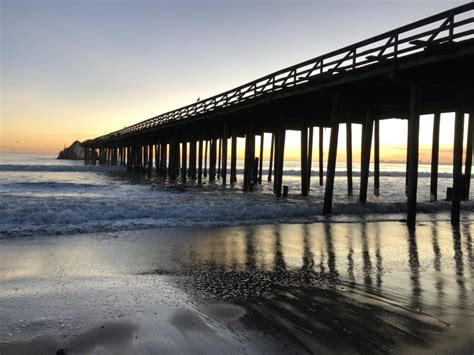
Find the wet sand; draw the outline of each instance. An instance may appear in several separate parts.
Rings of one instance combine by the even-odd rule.
[[[212,228],[179,228],[61,236],[10,238],[0,240],[0,354],[53,354],[62,349],[69,354],[108,354],[189,353],[195,354],[250,353],[474,353],[474,312],[472,290],[474,263],[472,248],[473,225],[467,221],[458,229],[453,229],[447,221],[419,223],[415,232],[410,232],[402,222],[291,224]]]

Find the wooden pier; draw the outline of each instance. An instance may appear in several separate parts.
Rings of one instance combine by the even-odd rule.
[[[86,164],[105,164],[126,166],[129,171],[152,173],[154,167],[157,175],[185,182],[191,180],[201,184],[206,177],[209,181],[220,180],[223,185],[237,183],[237,137],[245,138],[243,190],[249,192],[262,181],[263,166],[268,166],[268,181],[273,181],[275,196],[282,196],[286,130],[301,130],[301,194],[305,196],[310,192],[314,128],[318,127],[319,159],[319,185],[325,184],[323,213],[331,213],[335,176],[339,126],[346,125],[347,193],[353,195],[352,166],[352,124],[362,124],[361,169],[359,201],[364,204],[367,200],[370,158],[372,147],[374,155],[374,195],[379,196],[380,163],[380,149],[383,144],[379,137],[380,120],[395,118],[408,120],[406,193],[407,197],[407,222],[411,227],[416,224],[418,165],[419,126],[420,114],[434,114],[433,141],[430,198],[434,202],[437,198],[440,113],[455,111],[453,147],[453,186],[451,220],[454,225],[459,224],[461,200],[468,198],[470,190],[474,119],[474,2],[466,4],[270,74],[228,91],[146,120],[100,137],[84,142]],[[325,129],[329,129],[330,140],[325,179],[323,168],[324,155],[322,142]],[[271,134],[271,149],[269,162],[263,162],[264,133]],[[463,172],[463,135],[466,127],[468,138]],[[464,128],[464,116],[469,115],[468,125]],[[260,144],[256,146],[256,137],[260,137]]]

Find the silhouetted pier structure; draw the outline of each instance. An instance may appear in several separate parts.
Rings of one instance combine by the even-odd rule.
[[[268,163],[268,182],[273,179],[275,196],[282,196],[285,137],[286,130],[301,130],[301,193],[306,196],[310,190],[314,127],[319,127],[319,184],[323,186],[323,128],[330,128],[330,139],[325,182],[324,213],[330,213],[332,208],[339,126],[344,123],[347,128],[347,193],[352,196],[352,124],[362,124],[361,171],[359,199],[361,203],[366,203],[372,142],[374,137],[374,195],[379,195],[380,157],[379,120],[393,118],[408,120],[406,189],[408,224],[415,225],[416,217],[419,140],[419,117],[423,114],[435,114],[433,138],[431,186],[431,200],[436,200],[439,145],[439,121],[441,112],[455,112],[455,124],[453,164],[452,223],[459,224],[461,199],[468,198],[471,176],[473,131],[474,127],[474,3],[469,3],[315,58],[278,71],[228,91],[152,118],[86,142],[86,163],[102,163],[127,166],[128,171],[144,171],[151,173],[154,165],[157,174],[171,179],[194,180],[201,184],[204,176],[211,182],[220,179],[223,185],[236,183],[237,137],[245,138],[243,191],[252,191],[254,185],[263,182],[263,133],[271,133],[271,151]],[[463,150],[464,116],[468,112],[469,118],[465,165],[463,174]],[[256,135],[261,137],[260,147],[255,147]]]

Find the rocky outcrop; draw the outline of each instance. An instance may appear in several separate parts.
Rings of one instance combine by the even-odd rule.
[[[58,159],[79,160],[84,159],[84,149],[79,141],[76,140],[75,142],[68,147],[62,150],[59,154],[57,158]]]

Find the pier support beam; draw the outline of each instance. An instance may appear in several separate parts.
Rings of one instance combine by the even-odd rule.
[[[462,162],[463,146],[464,116],[464,98],[463,94],[459,93],[456,95],[455,116],[454,138],[453,155],[453,188],[451,214],[451,224],[455,226],[459,226],[460,216],[460,205],[463,189]]]
[[[301,192],[302,196],[308,196],[308,185],[307,187],[308,173],[307,169],[308,163],[308,129],[303,122],[301,130],[301,142],[300,146],[301,150],[300,156],[301,160]]]
[[[326,182],[324,198],[323,213],[327,214],[332,212],[332,205],[334,184],[336,163],[337,153],[340,113],[340,99],[338,96],[334,96],[333,101],[332,115],[331,122],[331,130],[329,152],[328,157]]]
[[[221,141],[222,148],[221,153],[221,157],[222,161],[221,166],[221,170],[222,184],[226,186],[227,180],[227,162],[228,152],[227,154],[228,138],[227,125],[224,121],[223,137]]]
[[[374,123],[374,195],[378,197],[380,194],[380,123],[379,119],[376,119]]]
[[[253,131],[251,122],[249,122],[245,137],[245,148],[244,171],[244,175],[243,188],[244,192],[251,191],[252,170],[254,164],[253,159],[254,161],[252,145],[254,145],[255,137]]]
[[[206,177],[207,177],[207,171],[208,153],[208,140],[205,140],[204,157],[204,167],[203,176]]]
[[[150,144],[148,146],[148,176],[150,177],[152,172],[153,162],[153,146],[154,145]]]
[[[410,127],[409,120],[407,120],[407,136],[406,155],[406,165],[405,184],[405,194],[408,198],[409,172],[409,161],[410,141],[410,131],[409,133]]]
[[[162,152],[161,161],[161,174],[163,177],[167,177],[167,162],[168,148],[168,144],[166,143],[162,143],[161,154]]]
[[[260,143],[259,160],[258,179],[257,179],[259,184],[263,183],[262,182],[263,161],[264,140],[264,132],[261,133]]]
[[[371,109],[368,109],[366,119],[362,127],[361,157],[360,189],[359,196],[359,201],[364,204],[367,200],[368,182],[372,141],[373,123],[372,113]]]
[[[323,187],[324,181],[324,168],[323,164],[324,156],[323,146],[324,142],[324,134],[323,127],[319,127],[319,176],[319,185]]]
[[[203,140],[201,140],[203,139],[199,140],[198,149],[198,170],[197,174],[198,184],[202,184],[203,168]]]
[[[268,176],[267,181],[271,182],[272,180],[272,172],[274,156],[275,137],[274,133],[272,131],[271,136],[271,143],[270,150],[269,165]]]
[[[190,143],[190,147],[189,166],[189,172],[188,176],[193,180],[196,180],[196,139],[195,141],[194,137]]]
[[[186,139],[184,139],[181,145],[182,145],[182,151],[181,162],[182,160],[181,167],[181,178],[182,182],[186,182],[187,178],[187,143]]]
[[[222,138],[220,138],[216,140],[216,144],[218,144],[217,163],[217,178],[220,179],[221,175],[221,170],[222,152]]]
[[[213,138],[210,140],[209,161],[209,181],[215,181],[216,177],[216,172],[217,152],[217,139]]]
[[[440,121],[440,113],[435,113],[434,118],[433,124],[432,145],[431,163],[430,186],[430,201],[437,201],[438,177],[439,153],[439,143]]]
[[[157,175],[159,176],[160,172],[160,167],[161,149],[160,151],[161,146],[158,142],[156,145],[155,143],[155,167]]]
[[[407,213],[407,223],[409,227],[414,227],[416,223],[417,188],[418,169],[419,149],[419,117],[420,95],[420,87],[416,86],[412,86],[410,90],[410,107],[409,122],[408,137],[409,141],[408,148],[408,190]]]
[[[276,138],[277,143],[275,149],[275,191],[277,197],[281,197],[282,193],[282,181],[283,177],[284,157],[284,153],[286,133],[286,122],[284,119],[280,119],[278,131],[278,134]]]
[[[473,155],[474,133],[474,111],[471,111],[469,114],[467,133],[466,155],[465,162],[465,170],[464,177],[465,181],[464,192],[465,196],[464,197],[465,200],[469,200],[470,186],[471,181],[472,159]]]
[[[311,183],[312,169],[312,159],[313,141],[313,137],[314,131],[313,126],[309,126],[311,127],[308,127],[308,134],[309,132],[308,139],[308,150],[307,177],[307,189],[310,190]]]
[[[352,128],[351,123],[346,123],[346,162],[347,178],[347,182],[348,196],[352,196],[353,194],[353,186],[352,165]]]
[[[236,168],[237,154],[237,136],[235,131],[233,130],[232,134],[231,143],[231,173],[230,180],[231,184],[234,184],[237,180],[236,176],[237,174]]]

